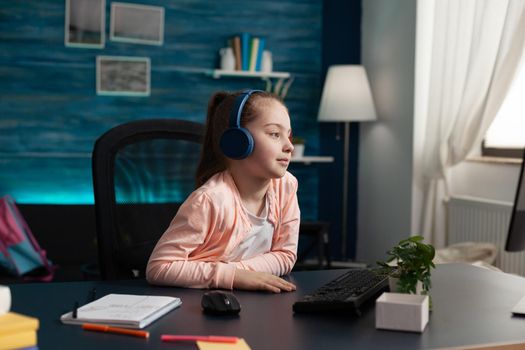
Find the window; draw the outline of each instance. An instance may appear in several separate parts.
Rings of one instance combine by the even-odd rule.
[[[516,77],[499,111],[487,132],[483,141],[482,148],[482,155],[489,156],[521,158],[523,153],[523,149],[525,146],[525,64],[521,64]]]

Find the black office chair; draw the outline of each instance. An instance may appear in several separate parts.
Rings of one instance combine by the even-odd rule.
[[[308,221],[302,220],[300,225],[299,244],[297,255],[297,261],[294,267],[294,271],[306,270],[329,269],[333,266],[331,264],[330,243],[329,238],[330,224],[329,222],[321,221]],[[316,257],[317,262],[314,262],[310,259]]]
[[[92,164],[97,235],[99,269],[103,279],[113,279],[143,277],[148,259],[156,243],[169,224],[181,204],[194,189],[194,176],[198,163],[204,130],[204,124],[187,121],[171,119],[151,119],[130,122],[114,127],[97,139],[93,151]]]

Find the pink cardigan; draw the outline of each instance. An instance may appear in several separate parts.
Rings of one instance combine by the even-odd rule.
[[[213,176],[202,186],[193,192],[179,209],[176,215],[154,249],[147,265],[146,278],[150,284],[178,286],[196,288],[213,288],[232,289],[236,268],[265,272],[280,276],[290,272],[296,260],[300,215],[296,192],[298,185],[296,178],[288,172],[281,178],[272,180],[267,194],[268,204],[268,218],[275,228],[270,252],[243,261],[226,261],[225,257],[244,239],[251,229],[251,223],[241,203],[241,199],[230,172],[224,171]]]

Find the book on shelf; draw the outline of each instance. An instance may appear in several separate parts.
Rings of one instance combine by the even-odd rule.
[[[248,32],[244,32],[240,34],[241,44],[241,57],[242,65],[241,67],[243,71],[247,71],[249,70],[250,48],[250,40],[251,36]]]
[[[259,37],[259,43],[257,52],[256,65],[255,71],[261,71],[262,59],[262,55],[265,48],[265,38],[261,37]]]
[[[126,328],[143,328],[150,324],[170,311],[180,306],[182,303],[180,298],[165,296],[133,295],[124,294],[109,294],[101,298],[85,305],[76,310],[76,317],[73,316],[74,311],[62,315],[60,319],[63,323],[81,325],[85,323],[93,323]]]
[[[0,350],[21,348],[35,346],[37,343],[37,331],[39,327],[39,320],[36,318],[19,314],[14,312],[8,312],[0,317]]]
[[[234,54],[235,58],[235,69],[238,70],[242,70],[241,51],[241,40],[239,35],[233,37],[232,41]]]
[[[253,71],[252,72],[256,71],[257,59],[258,50],[259,44],[259,38],[254,36],[251,40],[250,49],[250,56],[249,71]]]
[[[263,53],[266,47],[266,41],[265,37],[255,36],[247,32],[240,33],[242,34],[232,36],[228,41],[228,46],[232,48],[235,60],[235,70],[241,71],[260,72],[262,68]]]

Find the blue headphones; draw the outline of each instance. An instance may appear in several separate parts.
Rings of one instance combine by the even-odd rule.
[[[234,103],[229,120],[229,128],[225,130],[220,139],[220,146],[221,150],[226,157],[239,160],[248,157],[253,152],[254,144],[253,136],[251,134],[248,130],[240,125],[242,111],[245,104],[252,94],[258,92],[262,92],[262,90],[246,90],[236,97]]]

